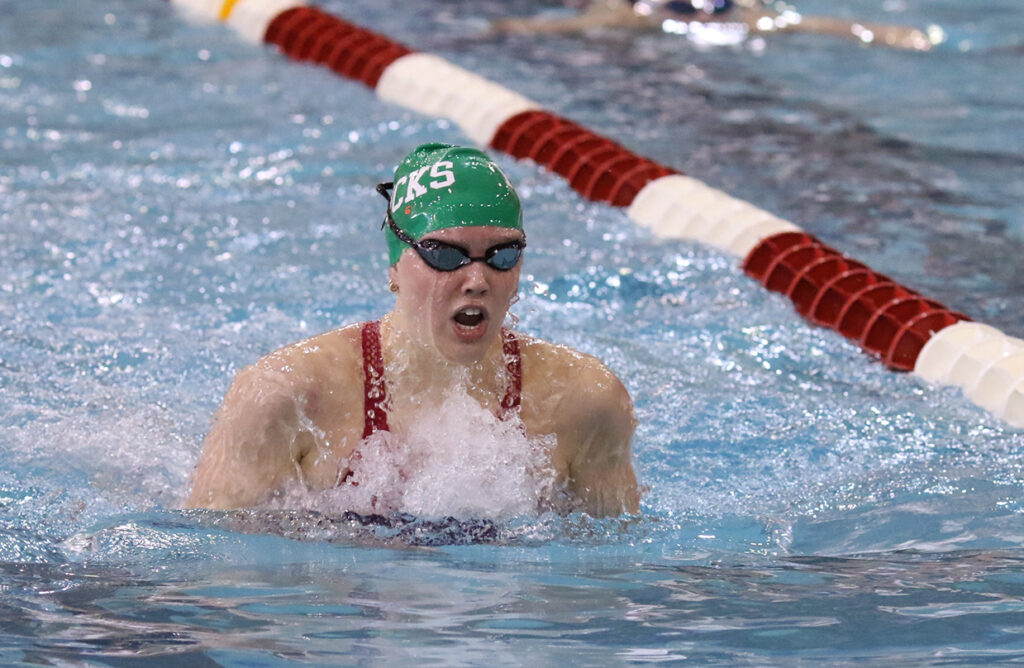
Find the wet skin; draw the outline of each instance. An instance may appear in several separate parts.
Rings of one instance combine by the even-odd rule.
[[[363,432],[363,379],[360,325],[349,325],[279,349],[239,372],[224,400],[206,441],[186,505],[211,508],[237,508],[264,503],[286,485],[298,483],[312,490],[330,489],[344,479]],[[398,290],[394,309],[380,320],[389,398],[388,421],[392,433],[399,434],[416,428],[412,416],[427,403],[438,400],[453,384],[463,386],[468,395],[497,416],[507,380],[500,328],[519,283],[520,265],[504,273],[477,261],[451,272],[436,272],[409,248],[389,273]],[[519,334],[523,374],[521,418],[527,437],[556,436],[550,455],[552,467],[578,507],[598,516],[636,511],[640,495],[631,461],[630,440],[635,426],[630,397],[617,377],[592,356]],[[496,227],[448,228],[425,236],[464,247],[472,257],[483,256],[487,248],[520,238],[520,231]]]

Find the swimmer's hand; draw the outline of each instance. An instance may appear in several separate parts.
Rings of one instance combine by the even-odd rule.
[[[915,28],[907,26],[855,21],[831,17],[802,15],[794,12],[780,14],[746,11],[745,21],[752,30],[760,33],[773,32],[801,32],[827,35],[855,40],[866,45],[875,45],[904,50],[927,51],[944,40],[944,33],[936,26],[930,27],[927,33]]]

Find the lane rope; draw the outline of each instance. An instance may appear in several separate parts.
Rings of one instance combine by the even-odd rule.
[[[225,0],[218,15],[219,20],[224,21],[228,19],[234,7],[239,0]]]
[[[704,242],[742,260],[742,270],[769,290],[787,295],[803,318],[850,338],[891,369],[912,372],[931,384],[958,386],[976,404],[1015,427],[1024,427],[1024,341],[956,312],[842,254],[790,222],[666,166],[636,154],[616,142],[542,108],[540,104],[432,54],[416,52],[402,44],[302,2],[291,0],[169,0],[193,20],[226,22],[247,42],[272,44],[293,60],[313,62],[372,88],[381,99],[427,116],[449,118],[473,141],[519,159],[529,159],[564,177],[572,188],[586,199],[626,208],[628,217],[661,238]]]

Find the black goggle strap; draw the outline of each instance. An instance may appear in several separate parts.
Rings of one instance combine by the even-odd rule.
[[[393,182],[384,182],[377,184],[376,189],[379,194],[387,200],[388,204],[386,211],[386,215],[382,221],[381,227],[382,231],[387,223],[388,224],[391,217],[390,209],[391,199],[391,190],[393,190],[394,184]],[[397,226],[392,223],[392,229],[397,228]]]
[[[400,241],[411,246],[415,246],[417,242],[413,238],[398,226],[391,213],[391,194],[390,192],[393,188],[393,182],[385,182],[377,185],[375,190],[387,200],[388,204],[385,215],[380,228],[384,229],[385,225],[389,226],[391,230]]]
[[[416,240],[414,239],[398,226],[391,214],[390,210],[387,210],[382,229],[386,223],[390,228],[390,229],[400,241],[410,246],[416,246],[417,244]]]

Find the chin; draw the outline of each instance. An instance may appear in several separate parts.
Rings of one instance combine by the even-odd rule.
[[[459,337],[451,331],[446,331],[443,339],[438,339],[444,342],[437,347],[442,356],[450,362],[465,365],[470,365],[482,361],[494,343],[500,328],[488,328],[488,331],[478,338],[470,339]]]
[[[446,347],[439,352],[450,362],[468,366],[474,364],[483,360],[486,356],[489,346],[485,341],[470,343],[457,343]]]

